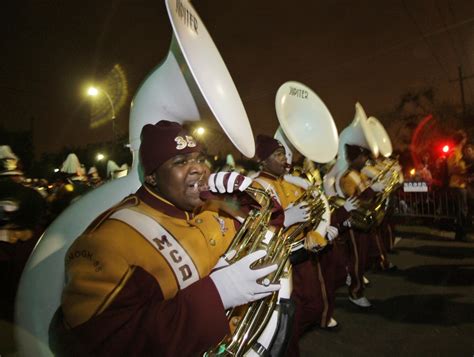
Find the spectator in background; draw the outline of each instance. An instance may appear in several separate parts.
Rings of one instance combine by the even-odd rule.
[[[431,172],[429,163],[430,161],[430,156],[429,152],[425,152],[421,157],[421,161],[418,168],[416,169],[417,177],[420,181],[426,182],[428,186],[431,186],[433,182],[433,177]]]
[[[97,168],[94,166],[92,166],[88,171],[87,176],[89,185],[94,188],[99,186],[103,183],[102,179],[99,174]]]
[[[23,185],[24,173],[18,168],[19,160],[10,147],[5,145],[0,147],[0,288],[0,320],[5,319],[9,321],[13,320],[13,309],[17,286],[24,267],[29,256],[46,225],[45,219],[46,213],[46,200],[33,188]]]
[[[468,210],[467,203],[467,179],[466,172],[467,174],[466,164],[463,158],[463,149],[467,141],[467,135],[462,131],[457,131],[453,137],[454,147],[447,158],[447,164],[449,180],[449,187],[456,202],[456,216],[455,229],[456,231],[455,240],[466,240],[466,234],[467,214]]]
[[[442,156],[439,156],[435,161],[434,166],[432,170],[433,186],[436,186],[436,188],[441,189],[445,189],[448,185],[448,174],[446,157]]]

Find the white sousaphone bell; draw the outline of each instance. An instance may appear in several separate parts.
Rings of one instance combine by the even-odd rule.
[[[374,134],[378,144],[380,154],[386,158],[391,158],[393,151],[392,143],[390,137],[381,122],[375,117],[372,116],[368,118],[368,122],[369,126]],[[398,159],[394,158],[396,159],[391,159],[397,161],[394,165],[393,169],[397,171],[398,179],[399,184],[403,184],[404,180],[403,173],[401,167],[398,163]]]
[[[117,203],[126,196],[135,192],[141,184],[141,177],[138,154],[142,127],[149,123],[154,124],[163,119],[179,122],[200,120],[204,112],[211,112],[235,146],[247,157],[254,157],[255,147],[252,131],[240,97],[228,71],[215,45],[196,11],[187,0],[165,0],[167,10],[173,29],[173,35],[169,52],[165,61],[158,67],[152,71],[140,87],[131,104],[129,134],[130,146],[133,157],[133,164],[127,176],[106,183],[80,199],[64,211],[48,228],[38,243],[29,259],[22,276],[17,296],[15,320],[18,327],[16,333],[20,355],[25,356],[50,356],[51,352],[48,346],[48,328],[53,315],[60,304],[60,299],[65,277],[64,266],[65,253],[72,243],[99,214]]]
[[[338,157],[335,164],[329,172],[324,177],[323,182],[324,190],[329,197],[337,195],[344,197],[341,189],[339,185],[339,179],[349,167],[345,145],[356,145],[368,149],[374,157],[378,157],[379,153],[379,148],[377,140],[374,133],[369,125],[367,116],[361,104],[358,101],[355,106],[355,115],[353,120],[350,125],[345,128],[341,133],[339,137]]]
[[[291,155],[294,149],[310,160],[320,163],[326,163],[334,159],[337,152],[338,144],[338,135],[336,126],[333,118],[330,112],[324,103],[313,90],[300,82],[290,81],[281,85],[276,94],[275,103],[276,112],[280,126],[275,134],[275,138],[282,142],[287,152],[290,151]],[[322,194],[320,198],[324,201],[326,208],[322,218],[323,226],[318,228],[324,236],[330,221],[330,211],[328,201]]]
[[[332,160],[336,156],[338,145],[338,136],[337,129],[331,114],[324,103],[310,88],[303,84],[295,81],[289,81],[280,86],[277,92],[275,100],[275,107],[280,126],[275,135],[275,137],[291,150],[298,150],[303,155],[312,161],[320,163],[326,163]]]
[[[379,153],[383,156],[387,158],[391,156],[393,151],[392,143],[388,134],[381,122],[377,118],[370,116],[367,121],[369,127],[373,133],[379,148]]]

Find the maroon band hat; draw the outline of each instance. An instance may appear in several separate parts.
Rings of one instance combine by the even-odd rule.
[[[163,120],[155,124],[148,124],[143,127],[141,134],[141,143],[139,151],[140,156],[145,175],[150,175],[165,162],[176,155],[203,151],[201,146],[179,123]]]
[[[283,146],[280,142],[272,137],[265,135],[261,134],[257,136],[256,141],[256,155],[259,160],[263,161],[267,159],[274,151]]]

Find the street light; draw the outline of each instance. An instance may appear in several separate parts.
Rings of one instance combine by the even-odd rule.
[[[98,162],[99,161],[100,161],[104,159],[105,157],[102,153],[98,153],[96,158]]]
[[[115,145],[117,140],[116,136],[116,132],[115,117],[116,119],[115,112],[115,106],[114,108],[113,102],[109,94],[103,89],[99,89],[93,86],[92,86],[88,88],[87,94],[94,97],[98,95],[100,91],[101,92],[105,95],[109,102],[111,107],[112,113],[112,127],[113,133],[114,141]]]
[[[202,127],[198,127],[195,131],[197,135],[201,136],[205,133],[205,129]]]

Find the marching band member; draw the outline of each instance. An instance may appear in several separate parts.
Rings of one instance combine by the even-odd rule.
[[[350,277],[349,294],[349,300],[356,305],[365,308],[372,306],[370,302],[365,296],[364,291],[365,287],[363,274],[367,266],[370,234],[351,228],[344,234],[348,242],[349,249],[348,266],[348,272]],[[339,183],[345,197],[349,197],[354,196],[361,200],[368,200],[375,196],[375,192],[379,192],[383,190],[383,184],[379,182],[372,183],[369,187],[369,182],[366,176],[361,173],[370,155],[369,151],[361,146],[345,144],[346,156],[348,160],[349,168],[341,175]]]
[[[87,193],[91,188],[87,183],[87,179],[84,173],[84,169],[77,156],[75,153],[69,153],[64,162],[62,163],[59,174],[59,179],[53,192],[48,198],[50,205],[53,218],[57,217],[62,212],[72,203]]]
[[[329,226],[327,232],[321,231],[320,225],[314,230],[308,232],[304,242],[304,248],[292,253],[290,258],[293,268],[293,292],[291,298],[296,302],[296,308],[293,332],[288,351],[288,355],[299,355],[298,342],[306,328],[315,323],[324,328],[334,327],[338,324],[332,317],[334,302],[328,300],[323,277],[320,270],[315,269],[309,251],[320,248],[326,244],[326,240],[332,241],[338,234],[338,229],[334,226]],[[288,165],[286,159],[284,146],[277,140],[265,135],[258,135],[256,142],[256,155],[261,165],[261,170],[254,180],[253,186],[265,189],[271,193],[283,208],[285,213],[284,226],[286,228],[308,221],[310,217],[310,209],[305,201],[294,204],[304,193],[309,184],[306,180],[287,174]]]
[[[388,254],[389,250],[393,249],[393,236],[391,228],[388,221],[388,216],[384,215],[382,222],[377,226],[373,227],[367,234],[369,235],[369,247],[368,245],[369,252],[368,265],[378,270],[387,271],[396,270],[396,266],[391,263]],[[378,175],[384,170],[386,162],[380,157],[373,160],[368,160],[361,172],[362,176],[367,180],[375,178]],[[383,177],[379,180],[384,181]],[[391,174],[388,171],[386,175]],[[387,205],[387,202],[382,203]]]
[[[216,192],[216,177],[210,174],[200,144],[178,123],[161,121],[154,125],[149,124],[143,127],[140,156],[146,181],[138,191],[98,217],[72,245],[65,257],[66,283],[63,292],[61,305],[51,323],[50,345],[57,353],[69,355],[73,352],[91,355],[142,355],[185,356],[196,355],[218,343],[230,330],[224,310],[263,298],[280,288],[278,284],[262,285],[256,282],[275,270],[276,265],[251,270],[250,265],[266,254],[260,250],[229,265],[221,257],[236,233],[235,221],[222,213],[207,209],[201,195],[208,188]],[[217,182],[220,192],[242,191],[251,183],[251,179],[235,174]]]

